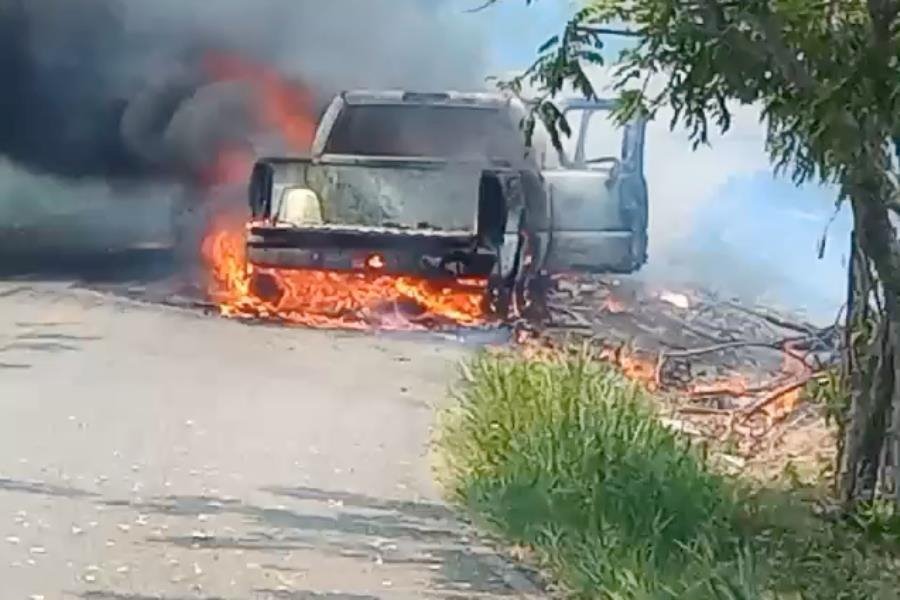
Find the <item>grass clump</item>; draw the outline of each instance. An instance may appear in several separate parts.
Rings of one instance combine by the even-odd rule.
[[[750,492],[746,485],[708,469],[702,448],[692,446],[661,423],[643,389],[623,378],[614,368],[584,356],[536,361],[500,354],[484,354],[465,366],[455,405],[443,416],[438,443],[442,481],[450,497],[509,542],[530,548],[558,587],[567,597],[617,599],[894,598],[900,583],[893,552],[869,544],[865,535],[846,525],[825,523],[801,504]]]
[[[752,597],[753,590],[734,583],[732,576],[753,568],[737,534],[737,510],[731,491],[723,479],[704,468],[702,453],[684,442],[658,422],[640,388],[626,381],[610,367],[584,358],[551,362],[525,362],[512,357],[484,355],[468,366],[458,405],[446,417],[439,442],[446,465],[446,484],[453,497],[511,540],[534,548],[568,591],[577,597],[644,598],[699,598],[719,587],[735,587],[733,598]]]

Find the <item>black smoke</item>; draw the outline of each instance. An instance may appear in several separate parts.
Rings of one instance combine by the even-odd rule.
[[[0,0],[0,156],[29,171],[67,178],[117,180],[178,179],[204,166],[224,143],[255,143],[248,88],[240,82],[211,81],[202,61],[211,52],[229,52],[270,66],[286,77],[311,86],[319,110],[336,90],[355,87],[478,88],[483,78],[481,46],[475,41],[475,24],[460,9],[440,0]]]

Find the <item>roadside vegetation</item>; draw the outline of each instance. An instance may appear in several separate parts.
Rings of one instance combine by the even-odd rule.
[[[482,525],[501,537],[511,547],[521,548],[561,596],[573,598],[636,599],[749,599],[753,598],[868,599],[900,597],[900,526],[889,510],[870,507],[848,516],[821,510],[810,498],[824,491],[776,486],[766,490],[748,479],[725,475],[712,467],[705,448],[668,429],[658,415],[651,397],[612,368],[584,352],[566,357],[531,359],[508,353],[486,353],[465,365],[454,405],[443,415],[437,443],[441,480],[448,495]]]

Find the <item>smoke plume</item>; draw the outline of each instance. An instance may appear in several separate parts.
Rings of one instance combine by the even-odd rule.
[[[0,96],[0,154],[30,169],[70,177],[142,178],[176,174],[186,165],[204,164],[223,143],[246,140],[254,124],[247,108],[248,90],[240,81],[212,81],[206,68],[211,55],[229,54],[266,66],[285,78],[306,84],[318,108],[335,90],[360,86],[395,87],[474,87],[482,80],[480,47],[468,35],[462,15],[453,15],[443,2],[411,0],[165,0],[0,0],[0,77],[5,91]]]
[[[228,157],[302,150],[320,113],[335,92],[356,87],[415,89],[478,88],[484,83],[484,48],[480,45],[476,20],[442,0],[0,0],[0,231],[0,254],[12,244],[34,245],[36,236],[67,250],[155,237],[170,222],[173,204],[196,202],[198,190],[229,168]],[[231,191],[229,203],[242,194]],[[260,104],[260,90],[269,96]]]

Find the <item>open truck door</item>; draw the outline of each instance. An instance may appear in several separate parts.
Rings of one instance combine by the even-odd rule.
[[[572,130],[572,137],[563,141],[563,149],[556,164],[542,170],[548,190],[551,208],[550,245],[544,266],[548,272],[586,271],[591,272],[634,272],[647,261],[648,194],[643,169],[646,120],[636,120],[620,127],[611,118],[614,100],[591,101],[573,100],[560,106]]]

